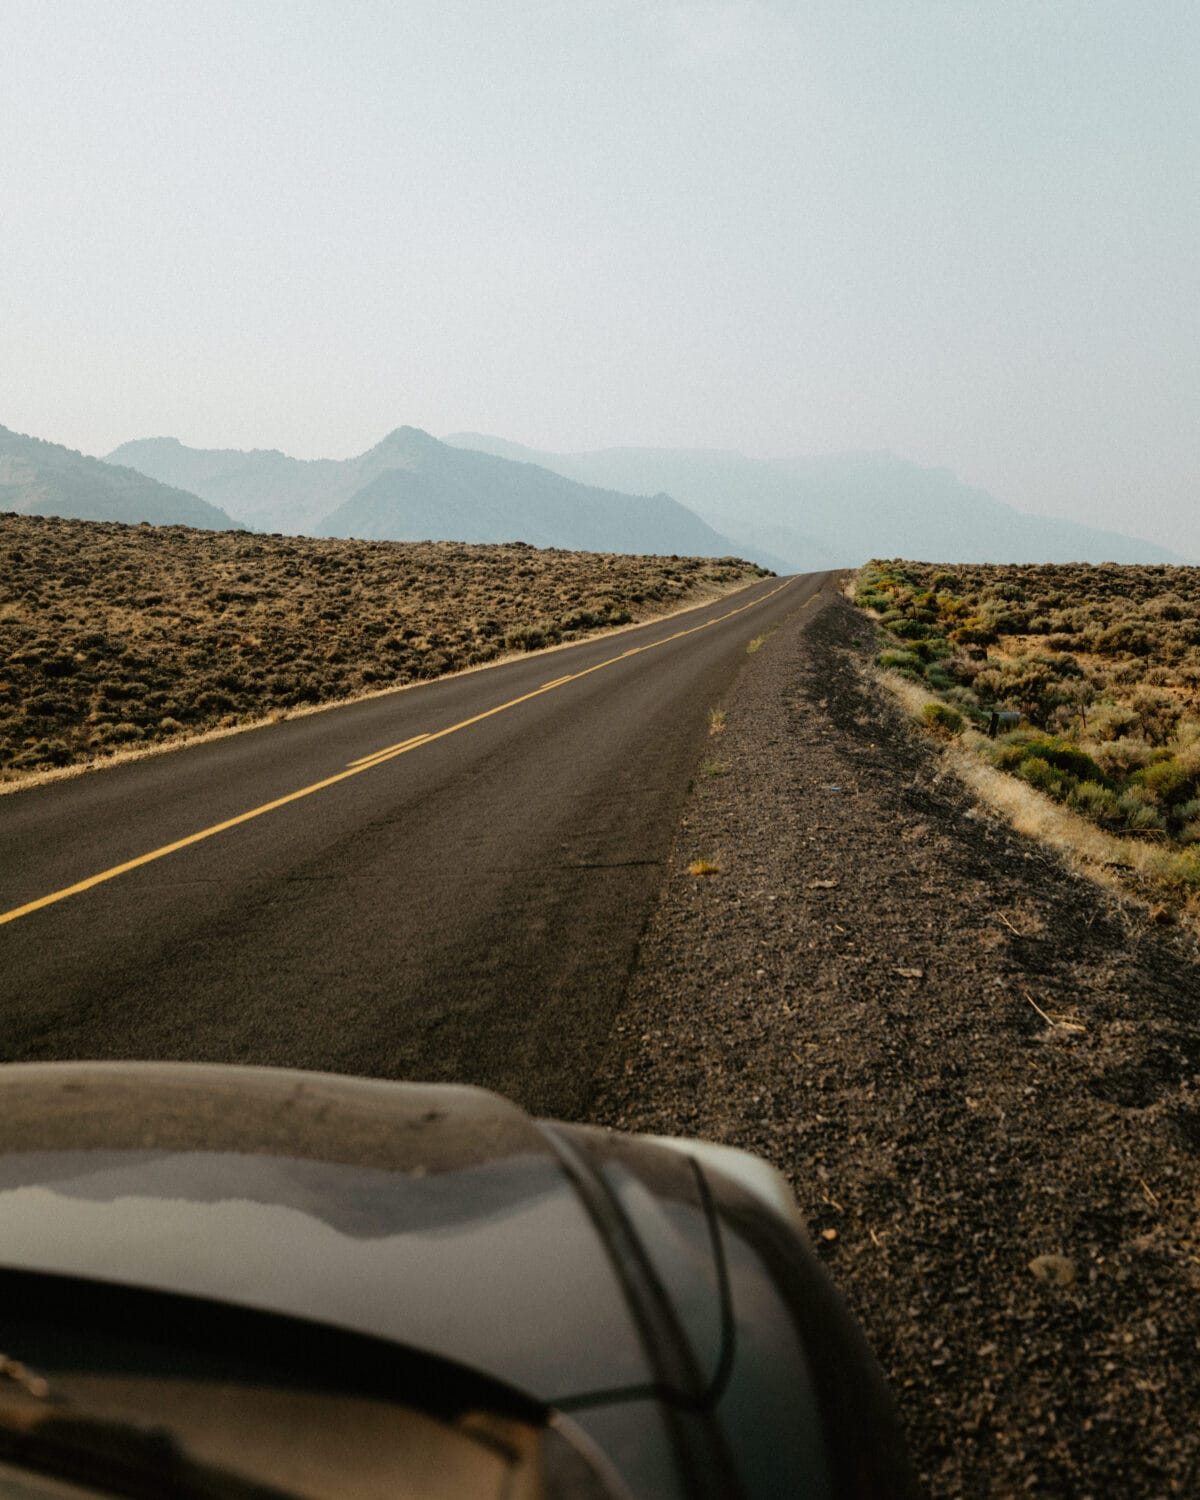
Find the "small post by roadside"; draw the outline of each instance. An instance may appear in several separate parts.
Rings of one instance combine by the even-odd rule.
[[[987,732],[989,738],[994,739],[1000,731],[1007,732],[1015,728],[1020,724],[1022,716],[1019,712],[991,710]]]

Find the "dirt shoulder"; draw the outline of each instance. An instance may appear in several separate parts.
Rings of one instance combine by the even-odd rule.
[[[790,1176],[820,1252],[865,1328],[895,1391],[917,1470],[933,1496],[1167,1496],[1200,1492],[1200,951],[1181,930],[1151,925],[1145,910],[1102,892],[974,804],[930,743],[913,735],[869,675],[875,633],[847,601],[828,591],[757,650],[726,701],[727,723],[698,774],[661,898],[646,930],[616,1048],[601,1079],[592,1118],[625,1129],[697,1134],[763,1153]],[[717,859],[722,873],[698,880],[684,873],[693,858]]]

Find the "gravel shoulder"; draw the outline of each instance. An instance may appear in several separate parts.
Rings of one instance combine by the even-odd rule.
[[[599,1079],[590,1118],[618,1128],[698,1135],[745,1147],[773,1160],[792,1181],[819,1251],[863,1325],[893,1386],[917,1471],[931,1496],[1147,1497],[1200,1494],[1200,951],[1181,930],[1152,925],[1145,909],[1099,889],[977,805],[871,678],[874,630],[845,600],[829,589],[748,657],[696,776],[662,893],[647,925],[616,1038]],[[694,858],[718,861],[721,873],[698,879],[685,873]]]

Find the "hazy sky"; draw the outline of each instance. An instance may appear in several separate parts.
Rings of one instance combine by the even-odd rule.
[[[1200,12],[1195,0],[939,0],[652,3],[648,0],[152,0],[0,0],[0,424],[101,455],[128,437],[169,434],[202,446],[275,446],[301,456],[349,456],[404,422],[442,433],[467,427],[558,450],[624,444],[731,447],[762,454],[880,447],[951,468],[1021,508],[1139,531],[1200,556]]]

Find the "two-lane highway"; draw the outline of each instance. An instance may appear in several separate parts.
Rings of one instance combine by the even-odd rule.
[[[762,582],[715,603],[615,635],[0,798],[0,1060],[88,1057],[234,1061],[476,1083],[501,1090],[538,1112],[570,1115],[580,1109],[635,956],[637,941],[705,731],[705,717],[746,659],[747,641],[812,602],[828,574]]]

